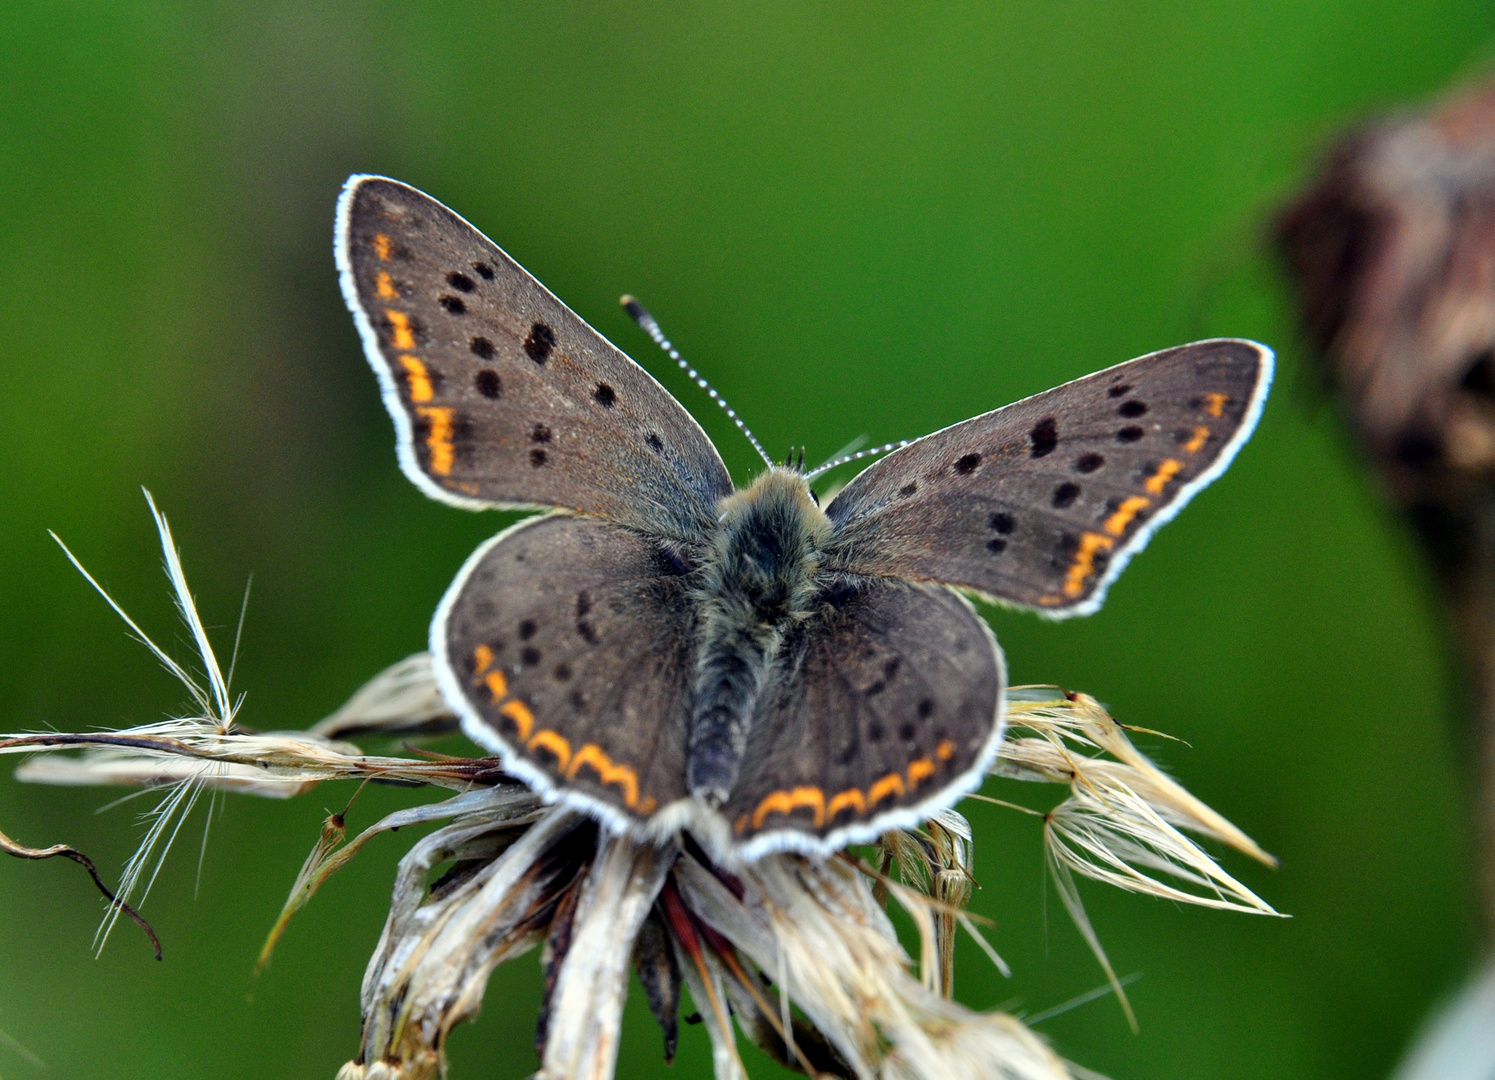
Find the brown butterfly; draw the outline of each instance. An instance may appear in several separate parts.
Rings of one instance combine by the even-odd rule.
[[[544,794],[579,806],[613,827],[649,837],[687,828],[718,852],[748,859],[779,848],[822,853],[921,821],[979,785],[1001,741],[1006,675],[1000,647],[962,592],[1058,618],[1097,610],[1107,587],[1154,530],[1225,469],[1256,423],[1271,379],[1272,352],[1248,340],[1210,340],[1154,353],[915,440],[862,471],[822,509],[799,467],[773,465],[739,491],[703,430],[668,392],[458,215],[415,189],[382,177],[352,176],[338,205],[337,254],[343,288],[398,432],[400,464],[430,496],[466,508],[545,508],[484,544],[463,567],[434,617],[431,642],[439,683],[470,736]]]

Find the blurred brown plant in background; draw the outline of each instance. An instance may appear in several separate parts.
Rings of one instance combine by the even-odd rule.
[[[1405,514],[1442,587],[1454,657],[1463,665],[1468,697],[1471,776],[1475,797],[1474,845],[1487,951],[1495,941],[1495,77],[1457,88],[1431,106],[1364,123],[1339,139],[1305,189],[1277,215],[1271,236],[1285,262],[1304,335],[1338,398],[1368,462],[1389,497]],[[1477,1054],[1461,1031],[1495,1030],[1495,997],[1477,981],[1443,1019],[1407,1060],[1402,1076],[1447,1076],[1494,1066],[1485,1037]]]
[[[1341,400],[1362,448],[1392,499],[1406,511],[1444,587],[1474,699],[1480,745],[1482,879],[1490,931],[1495,934],[1495,79],[1458,90],[1426,112],[1403,114],[1366,124],[1334,146],[1316,179],[1276,219],[1275,240],[1287,264],[1305,335]]]

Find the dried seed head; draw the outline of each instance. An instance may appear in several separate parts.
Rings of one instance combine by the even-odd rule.
[[[142,852],[169,841],[202,789],[284,797],[333,779],[391,779],[453,788],[453,798],[392,813],[347,841],[346,813],[333,815],[305,861],[261,956],[267,959],[285,922],[373,836],[407,825],[443,822],[401,858],[385,927],[362,981],[363,1027],[359,1055],[341,1069],[338,1080],[429,1080],[445,1073],[445,1045],[452,1026],[477,1013],[492,968],[539,945],[547,979],[537,1035],[541,1077],[605,1080],[613,1074],[630,966],[638,970],[672,1055],[683,984],[711,1040],[717,1080],[746,1077],[735,1043],[739,1031],[791,1068],[814,1075],[932,1080],[958,1076],[1059,1080],[1073,1073],[1040,1037],[1011,1015],[975,1012],[952,1001],[954,936],[964,928],[1004,967],[963,909],[974,887],[972,830],[954,810],[883,838],[877,868],[844,855],[822,860],[780,853],[726,871],[685,834],[658,845],[610,835],[572,809],[549,806],[490,759],[372,756],[332,737],[359,731],[420,730],[445,723],[424,654],[388,669],[314,731],[252,735],[229,720],[226,676],[194,695],[204,715],[114,732],[0,736],[0,752],[32,753],[83,748],[84,756],[25,765],[25,778],[41,782],[171,784]],[[1155,768],[1093,699],[1044,688],[1016,688],[1010,696],[1008,737],[995,771],[1003,776],[1069,784],[1071,796],[1044,818],[1050,859],[1066,904],[1105,963],[1079,903],[1073,874],[1172,899],[1241,911],[1272,912],[1179,830],[1191,830],[1267,860],[1249,839]],[[901,905],[918,930],[920,978],[883,908],[889,898]],[[156,517],[185,619],[200,629],[163,517]],[[0,843],[0,848],[31,857],[33,850]]]

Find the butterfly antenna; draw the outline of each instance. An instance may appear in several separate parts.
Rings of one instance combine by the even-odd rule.
[[[913,440],[900,440],[833,459],[815,468],[804,474],[807,482],[832,469],[851,462],[893,451],[908,445]]]
[[[620,302],[631,317],[651,338],[722,409],[770,468],[774,467],[774,463],[752,432],[722,396],[683,358],[663,332],[654,317],[631,295],[624,295]]]

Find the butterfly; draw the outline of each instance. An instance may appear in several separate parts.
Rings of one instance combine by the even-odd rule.
[[[1111,582],[1157,528],[1226,468],[1255,425],[1271,382],[1273,353],[1250,340],[1205,340],[1138,358],[914,440],[862,470],[822,508],[800,467],[770,464],[746,489],[736,489],[715,447],[681,403],[469,223],[421,191],[385,177],[353,175],[338,204],[336,253],[342,289],[397,430],[400,466],[427,495],[458,507],[544,510],[498,534],[470,556],[441,602],[430,629],[436,679],[468,735],[546,797],[578,807],[613,829],[647,839],[687,830],[716,852],[748,861],[776,849],[822,854],[921,822],[981,784],[1004,734],[1004,655],[968,596],[1061,617],[1095,612]]]

